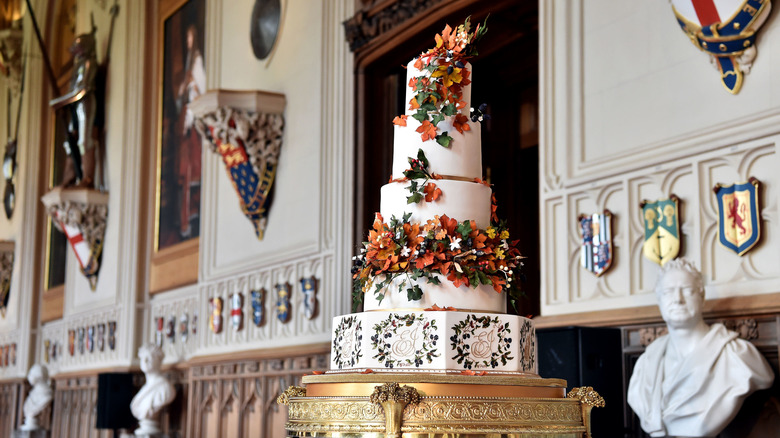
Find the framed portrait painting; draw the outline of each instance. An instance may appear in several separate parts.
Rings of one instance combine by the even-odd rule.
[[[154,234],[150,291],[155,292],[197,281],[197,258],[200,224],[201,176],[201,139],[194,126],[194,119],[188,105],[206,91],[206,80],[204,42],[206,0],[160,1],[158,41],[159,61],[157,105],[158,138],[156,160]]]

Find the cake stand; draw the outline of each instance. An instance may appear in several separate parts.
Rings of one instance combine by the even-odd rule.
[[[566,380],[513,375],[479,375],[372,372],[366,374],[354,373],[309,375],[303,377],[304,387],[291,386],[279,398],[277,402],[288,405],[289,420],[286,425],[287,437],[378,438],[571,438],[590,437],[590,412],[593,407],[604,406],[604,400],[590,387],[576,388],[566,395]]]

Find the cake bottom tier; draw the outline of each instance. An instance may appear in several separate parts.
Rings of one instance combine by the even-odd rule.
[[[577,389],[566,398],[566,380],[519,377],[515,376],[481,376],[406,374],[354,374],[304,376],[303,381],[305,388],[291,387],[282,397],[281,403],[288,404],[289,421],[286,425],[288,437],[383,437],[425,438],[442,437],[453,438],[500,437],[504,438],[553,437],[557,438],[590,436],[590,410],[604,401],[590,388]]]
[[[400,310],[396,311],[375,311],[336,316],[332,324],[331,373],[369,370],[373,372],[424,372],[441,374],[482,373],[513,374],[531,376],[537,376],[535,328],[530,319],[514,315],[455,311],[425,311]]]

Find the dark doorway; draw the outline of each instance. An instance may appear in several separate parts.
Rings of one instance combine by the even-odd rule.
[[[498,204],[498,217],[507,221],[513,239],[519,239],[521,252],[526,256],[523,271],[525,278],[522,285],[525,295],[516,312],[522,315],[538,315],[540,279],[539,269],[538,122],[538,12],[536,2],[519,1],[477,2],[462,10],[453,10],[436,23],[412,34],[402,34],[388,40],[382,54],[367,65],[357,67],[357,129],[356,248],[363,241],[380,203],[380,189],[389,179],[392,165],[393,117],[404,113],[405,103],[406,71],[403,67],[411,59],[435,44],[433,37],[448,23],[452,26],[462,23],[470,14],[472,23],[482,22],[489,13],[488,32],[478,47],[480,54],[473,61],[472,107],[486,102],[492,119],[482,125],[482,147],[484,175],[493,184]]]

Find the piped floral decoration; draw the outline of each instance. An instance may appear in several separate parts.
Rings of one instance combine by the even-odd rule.
[[[454,30],[448,25],[435,38],[436,46],[421,55],[414,63],[414,67],[423,73],[410,79],[408,86],[413,89],[414,95],[409,102],[409,109],[416,112],[411,116],[422,124],[417,129],[423,141],[434,140],[445,147],[449,147],[453,139],[447,131],[439,132],[438,124],[447,116],[454,116],[453,128],[462,133],[470,129],[468,122],[469,117],[461,112],[468,105],[463,99],[463,87],[470,84],[470,71],[465,67],[469,59],[477,55],[476,44],[484,35],[487,30],[486,22],[477,25],[472,31],[469,18]],[[394,120],[394,124],[406,126],[406,116],[399,116]]]
[[[363,294],[373,292],[380,303],[389,291],[391,283],[397,283],[399,292],[405,292],[409,301],[422,299],[423,291],[418,280],[424,279],[427,284],[439,285],[442,277],[457,287],[462,285],[474,288],[480,285],[492,285],[496,293],[505,292],[516,299],[521,293],[515,279],[522,264],[522,257],[517,245],[519,241],[510,241],[505,223],[495,224],[484,230],[478,229],[474,221],[459,222],[444,215],[438,216],[424,224],[410,223],[411,213],[405,214],[402,219],[392,218],[389,223],[385,222],[378,212],[360,255],[353,258],[353,301],[355,309],[362,302]]]

